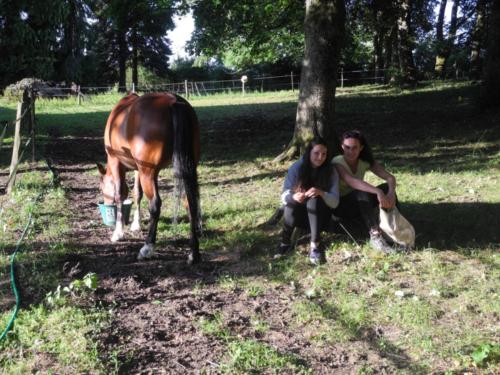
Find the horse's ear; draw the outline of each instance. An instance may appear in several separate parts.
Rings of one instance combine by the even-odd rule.
[[[106,169],[101,163],[97,162],[96,164],[100,174],[103,175],[107,174],[106,173]]]

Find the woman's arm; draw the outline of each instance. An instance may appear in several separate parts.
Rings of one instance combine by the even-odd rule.
[[[364,181],[349,174],[345,167],[339,164],[334,164],[340,176],[348,185],[354,189],[374,194],[376,195],[379,201],[380,205],[384,208],[388,208],[390,205],[388,198],[382,190]]]
[[[396,180],[394,176],[385,170],[383,166],[376,162],[369,169],[376,175],[387,182],[389,187],[389,192],[395,193],[396,187]]]
[[[396,200],[396,196],[395,192],[396,188],[396,180],[394,176],[385,170],[383,166],[376,162],[371,166],[370,170],[376,175],[387,182],[389,188],[386,195],[390,203],[389,207],[383,207],[386,208],[391,208],[395,206]]]

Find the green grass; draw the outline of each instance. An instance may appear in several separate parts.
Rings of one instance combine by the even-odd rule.
[[[275,165],[270,162],[282,149],[292,135],[297,93],[249,94],[245,96],[215,95],[191,100],[201,119],[203,153],[199,174],[205,235],[199,244],[206,257],[221,253],[236,261],[226,266],[214,287],[221,293],[241,292],[249,301],[257,300],[274,288],[287,288],[294,297],[283,314],[292,324],[294,334],[307,338],[320,350],[336,344],[349,349],[353,343],[362,343],[369,350],[389,358],[398,357],[406,366],[402,373],[434,373],[478,371],[487,374],[500,371],[495,349],[498,344],[499,281],[500,213],[500,116],[498,112],[479,113],[476,106],[478,87],[468,83],[430,82],[414,90],[397,90],[375,85],[338,90],[336,126],[337,132],[356,127],[366,131],[376,157],[396,175],[403,214],[415,225],[417,236],[415,252],[385,256],[371,250],[361,237],[358,248],[343,234],[329,235],[328,264],[312,271],[306,260],[307,247],[301,245],[291,257],[272,262],[267,254],[278,245],[280,228],[262,225],[272,214],[279,201],[279,195],[288,164]],[[235,336],[225,325],[223,308],[220,314],[197,322],[197,328],[225,346],[220,369],[229,373],[309,371],[306,359],[290,356],[284,349],[271,347],[265,339],[273,327],[271,316],[250,316],[252,334],[257,332],[262,339]],[[107,115],[118,96],[103,96],[90,99],[79,107],[70,102],[47,101],[36,103],[41,139],[51,135],[101,135]],[[64,203],[64,192],[51,188],[40,207],[50,219],[47,225],[40,223],[36,234],[45,240],[50,258],[42,260],[35,252],[22,254],[20,260],[35,277],[41,296],[58,285],[59,275],[45,271],[68,250],[60,238],[67,229],[56,213]],[[43,176],[34,175],[26,180],[11,202],[3,201],[0,223],[2,253],[13,244],[33,202],[35,187],[46,186]],[[187,237],[189,228],[186,222],[174,227],[170,219],[173,212],[170,197],[165,196],[158,234],[159,247],[176,237]],[[0,119],[12,119],[14,106],[1,103]],[[100,367],[90,354],[81,363],[80,370]],[[11,362],[9,366],[28,366],[33,366],[30,358]],[[364,365],[357,370],[361,374],[375,373],[372,366]],[[0,166],[7,167],[8,155],[5,150],[0,153]],[[193,288],[193,293],[202,293],[205,285],[200,283]],[[163,171],[161,179],[170,182],[171,172]],[[1,259],[2,271],[8,264],[4,254]],[[11,349],[22,347],[10,341]],[[58,361],[63,367],[66,360],[62,356]],[[41,319],[49,321],[49,311]],[[4,213],[15,209],[18,215]],[[368,181],[379,182],[373,175]],[[41,308],[36,303],[30,309]]]

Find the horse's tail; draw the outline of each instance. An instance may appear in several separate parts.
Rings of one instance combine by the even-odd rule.
[[[173,129],[173,156],[174,188],[176,201],[174,211],[174,220],[175,222],[182,193],[184,191],[188,201],[191,220],[191,224],[198,234],[201,229],[199,198],[199,188],[197,174],[197,170],[199,139],[199,127],[197,118],[195,113],[191,106],[185,101],[177,101],[172,107]]]

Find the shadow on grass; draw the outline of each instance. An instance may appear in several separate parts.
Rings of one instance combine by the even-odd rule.
[[[417,247],[430,247],[442,250],[449,250],[466,251],[470,248],[498,247],[500,243],[500,203],[468,202],[462,203],[438,203],[420,204],[404,203],[402,209],[404,214],[415,227],[417,238]]]

